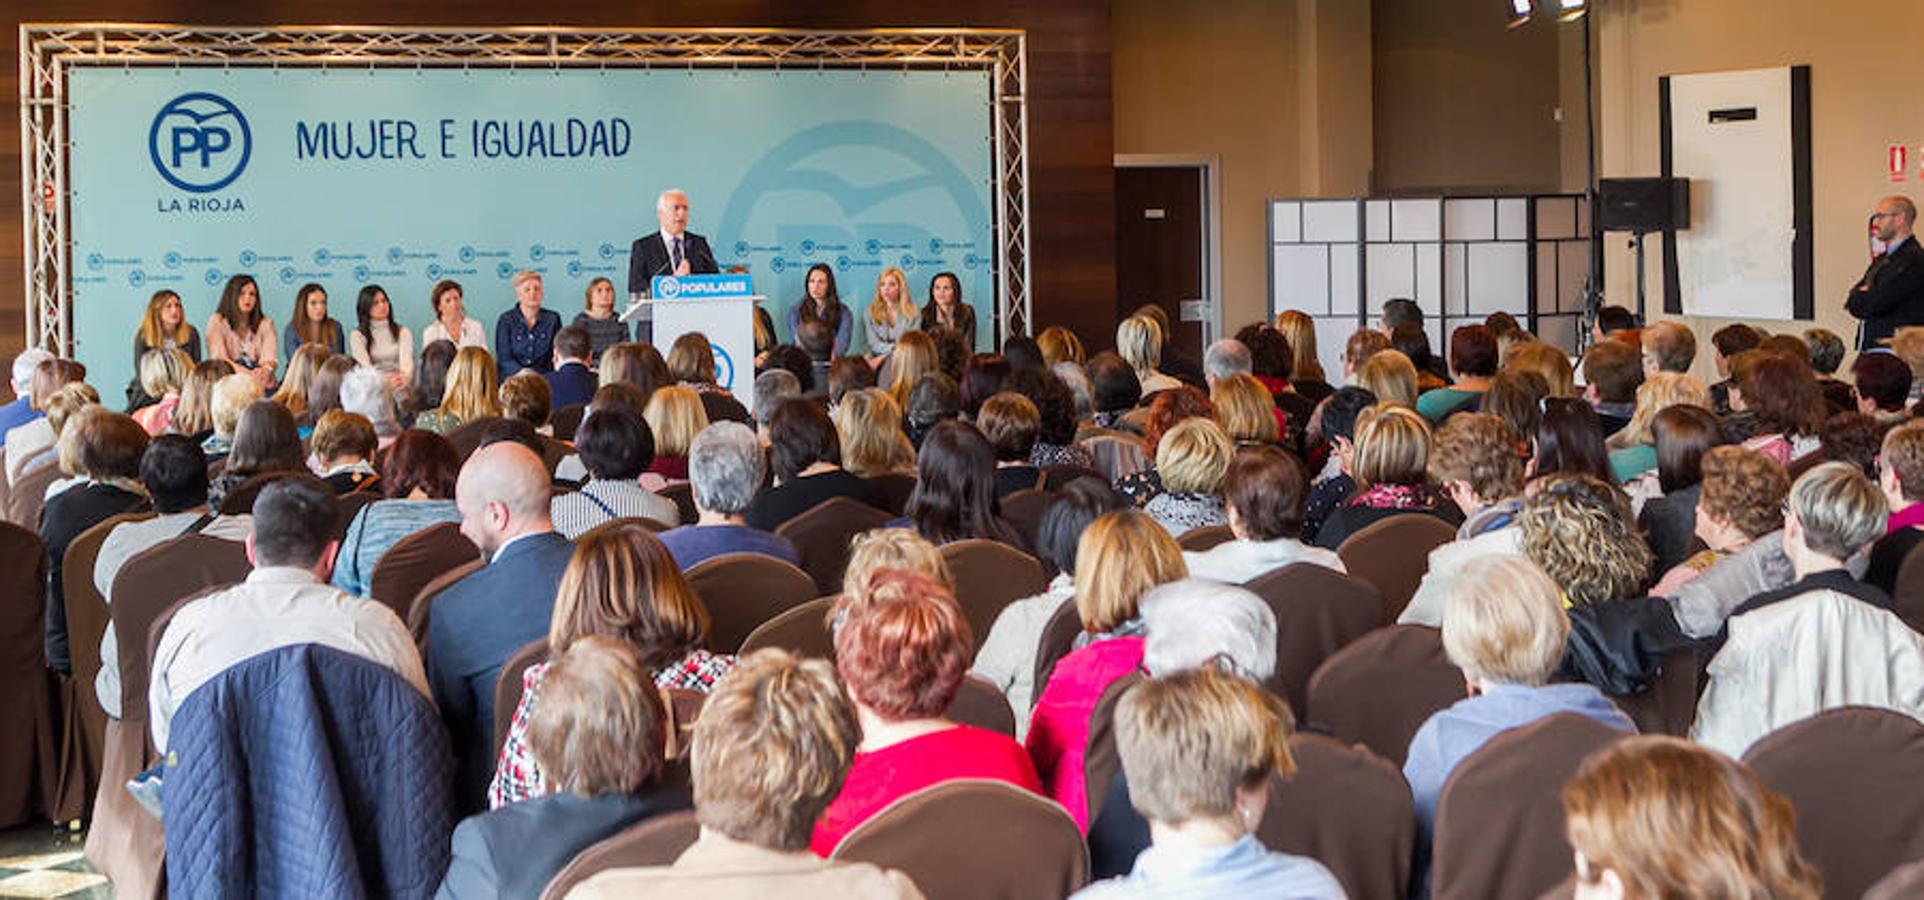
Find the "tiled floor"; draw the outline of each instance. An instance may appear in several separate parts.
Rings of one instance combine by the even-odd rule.
[[[68,832],[45,823],[34,823],[0,832],[0,898],[61,898],[65,900],[105,900],[112,897],[112,891],[105,877],[98,874],[81,857],[82,834]]]

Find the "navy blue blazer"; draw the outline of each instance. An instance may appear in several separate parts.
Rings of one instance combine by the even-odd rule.
[[[521,801],[463,820],[452,833],[452,861],[435,900],[537,900],[550,880],[581,851],[645,819],[694,807],[687,766],[671,762],[660,780],[643,786],[639,794],[613,794],[587,798],[564,792]]]
[[[654,276],[673,274],[669,251],[660,231],[656,230],[633,242],[631,247],[628,289],[631,294],[649,291]],[[684,251],[692,274],[717,274],[720,268],[705,237],[689,232],[684,232]]]
[[[428,678],[436,703],[447,726],[457,764],[455,791],[457,808],[465,812],[482,809],[486,788],[495,766],[492,742],[494,691],[499,672],[506,660],[524,645],[547,634],[557,586],[574,550],[571,540],[553,532],[522,538],[498,553],[490,564],[462,579],[435,597],[431,608],[426,649]]]
[[[551,393],[551,409],[558,410],[567,406],[586,403],[591,400],[598,386],[597,376],[584,364],[569,362],[543,376],[548,382]]]

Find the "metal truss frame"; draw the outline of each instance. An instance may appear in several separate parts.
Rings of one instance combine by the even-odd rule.
[[[617,29],[546,27],[479,28],[451,27],[313,26],[216,27],[143,24],[21,24],[19,37],[26,343],[60,353],[71,352],[71,269],[66,74],[74,66],[488,68],[564,68],[977,70],[992,77],[994,271],[1001,337],[1032,331],[1026,34],[1022,31],[998,29],[885,29],[826,31],[778,29]]]

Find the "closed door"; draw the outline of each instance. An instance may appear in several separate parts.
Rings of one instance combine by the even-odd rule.
[[[1173,326],[1169,344],[1200,360],[1204,335],[1202,321],[1184,321],[1182,303],[1190,302],[1192,317],[1214,315],[1200,305],[1207,296],[1204,264],[1207,236],[1205,216],[1206,170],[1200,166],[1122,167],[1115,169],[1117,221],[1117,312],[1120,319],[1146,303],[1162,307]]]

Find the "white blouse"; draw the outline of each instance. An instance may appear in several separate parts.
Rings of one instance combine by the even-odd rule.
[[[398,336],[391,334],[385,323],[371,323],[370,329],[373,339],[371,347],[358,328],[349,333],[350,355],[361,365],[369,366],[383,372],[399,372],[411,379],[414,358],[412,334],[405,326],[398,327]]]
[[[422,340],[423,347],[438,340],[448,340],[456,344],[458,348],[479,347],[490,349],[481,323],[474,318],[464,317],[461,323],[458,338],[451,336],[447,328],[438,318],[423,329]]]

